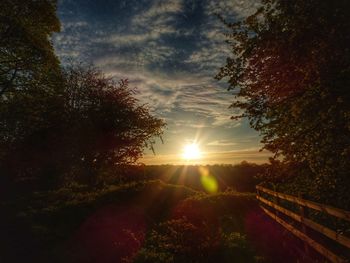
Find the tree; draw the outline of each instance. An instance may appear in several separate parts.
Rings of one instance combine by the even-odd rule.
[[[53,130],[58,124],[58,117],[63,104],[62,95],[60,91],[63,83],[58,60],[54,53],[50,39],[51,33],[59,31],[60,24],[56,14],[56,1],[52,0],[37,1],[33,0],[24,1],[16,0],[5,0],[0,2],[0,167],[1,179],[9,178],[11,167],[17,171],[16,177],[25,177],[23,173],[25,167],[35,168],[25,175],[36,174],[35,166],[29,164],[30,160],[35,158],[30,151],[44,130]],[[18,163],[19,155],[24,158]],[[38,157],[35,163],[41,163]]]
[[[53,32],[58,32],[60,29],[60,24],[56,14],[56,0],[28,0],[24,1],[18,0],[2,0],[0,3],[0,99],[4,99],[3,96],[6,92],[8,98],[13,93],[20,91],[22,92],[32,88],[47,79],[52,72],[59,71],[59,63],[54,53],[52,44],[49,38]]]
[[[82,176],[89,180],[97,181],[100,179],[95,176],[101,176],[106,170],[111,174],[118,174],[118,169],[124,169],[125,166],[133,164],[142,156],[144,147],[149,147],[153,149],[154,140],[153,138],[161,135],[165,123],[161,120],[151,115],[146,105],[140,105],[138,101],[134,96],[134,90],[129,88],[127,80],[122,80],[117,84],[113,79],[105,77],[101,72],[93,68],[86,68],[79,66],[77,67],[70,67],[65,70],[66,122],[65,137],[69,142],[65,142],[66,147],[62,148],[62,156],[67,156],[66,152],[70,152],[70,157],[73,162],[72,166],[77,165],[81,168],[83,172]],[[91,178],[87,178],[86,174],[92,174]]]
[[[144,147],[149,145],[152,149],[154,136],[160,136],[165,122],[150,115],[146,105],[138,105],[138,101],[133,95],[133,90],[128,88],[128,81],[116,83],[111,79],[104,77],[102,73],[95,69],[80,67],[61,68],[54,52],[50,37],[53,32],[59,31],[60,24],[56,14],[56,0],[30,0],[26,1],[14,0],[0,1],[0,174],[11,181],[27,180],[32,179],[46,186],[53,186],[65,180],[78,180],[93,184],[100,180],[108,174],[115,174],[121,166],[135,163],[141,155]]]
[[[1,160],[3,172],[18,180],[34,179],[47,185],[54,185],[76,181],[90,184],[92,185],[104,181],[106,177],[116,176],[125,165],[134,164],[142,155],[145,146],[152,147],[154,142],[153,138],[161,135],[164,122],[150,115],[147,105],[139,105],[138,101],[134,96],[133,90],[129,88],[127,80],[123,80],[118,83],[106,77],[99,71],[93,68],[87,68],[80,66],[73,66],[63,69],[62,93],[51,96],[39,93],[35,95],[35,99],[27,100],[20,97],[15,100],[8,101],[0,107],[1,124],[8,129],[0,131],[1,143]],[[35,127],[30,128],[30,123],[35,123]],[[15,109],[21,103],[23,107]],[[27,102],[35,102],[34,106],[31,104]]]
[[[256,13],[239,22],[230,23],[222,19],[229,29],[228,41],[232,46],[232,55],[216,77],[219,79],[228,78],[230,89],[239,89],[232,107],[239,107],[244,114],[232,118],[248,117],[251,126],[261,133],[265,149],[270,150],[286,162],[304,163],[315,177],[314,186],[320,200],[346,206],[344,196],[350,197],[346,188],[350,183],[348,175],[350,151],[350,106],[349,102],[350,66],[350,22],[348,18],[350,4],[347,0],[331,1],[302,1],[264,0]]]

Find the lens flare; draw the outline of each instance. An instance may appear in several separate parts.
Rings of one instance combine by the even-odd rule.
[[[216,179],[214,176],[210,175],[209,169],[204,167],[200,167],[199,169],[201,178],[200,176],[201,183],[204,189],[209,193],[214,193],[218,192],[218,184]]]

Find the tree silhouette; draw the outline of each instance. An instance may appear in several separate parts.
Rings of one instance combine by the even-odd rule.
[[[29,150],[35,146],[37,139],[44,135],[44,130],[54,131],[60,120],[59,116],[63,103],[59,91],[62,87],[62,78],[58,61],[49,38],[53,32],[59,31],[60,24],[56,14],[56,1],[45,0],[41,1],[30,0],[26,1],[13,0],[15,1],[4,0],[0,2],[0,128],[0,166],[2,179],[11,177],[10,167],[17,169],[16,177],[22,177],[31,176],[38,173],[35,166],[31,166],[31,172],[24,175],[24,167],[30,167],[29,162],[37,156]],[[19,161],[21,155],[24,159]],[[36,162],[40,162],[39,157]]]
[[[46,187],[76,180],[91,184],[95,184],[108,176],[116,175],[123,165],[133,164],[139,159],[145,146],[153,147],[154,136],[160,136],[165,122],[152,116],[147,107],[139,104],[126,80],[119,83],[105,77],[96,69],[79,66],[61,68],[49,38],[53,32],[59,31],[60,24],[56,14],[56,1],[52,0],[35,1],[5,0],[0,2],[0,169],[2,179],[6,178],[11,181],[27,180],[31,179]]]
[[[103,181],[107,176],[116,176],[123,165],[134,164],[141,156],[145,146],[152,147],[154,142],[153,137],[161,135],[164,122],[150,115],[148,108],[144,105],[140,105],[133,92],[128,86],[127,79],[117,83],[109,78],[104,77],[102,73],[95,69],[79,66],[64,69],[61,93],[50,96],[41,94],[36,94],[35,98],[9,101],[2,105],[0,113],[2,126],[8,127],[0,132],[2,146],[1,150],[4,173],[18,179],[24,179],[35,178],[50,184],[65,183],[76,181],[93,184]],[[15,110],[19,103],[25,106]],[[29,126],[35,123],[35,127]]]
[[[59,71],[59,63],[54,53],[52,45],[49,38],[53,32],[58,32],[60,29],[60,24],[56,14],[56,0],[44,0],[40,1],[30,0],[23,1],[19,0],[4,0],[0,2],[0,97],[6,93],[13,93],[20,91],[25,91],[33,87],[46,80],[52,71]]]
[[[118,83],[106,77],[96,69],[90,68],[79,67],[70,67],[65,70],[65,106],[67,117],[65,130],[69,131],[69,136],[66,137],[69,142],[64,144],[69,147],[64,147],[62,155],[66,157],[66,151],[71,151],[70,155],[75,157],[72,166],[77,165],[84,169],[83,177],[89,173],[102,174],[107,171],[111,174],[115,174],[125,165],[134,164],[142,155],[144,147],[153,147],[154,140],[152,138],[156,136],[160,136],[165,125],[163,121],[150,115],[149,110],[146,105],[140,105],[138,101],[134,96],[134,90],[128,87],[128,80],[122,80]],[[96,176],[89,179],[97,180]]]
[[[219,79],[227,77],[231,89],[239,89],[232,107],[243,109],[243,114],[232,118],[248,117],[253,128],[262,132],[264,147],[284,159],[285,162],[294,162],[305,163],[316,176],[316,186],[321,191],[327,192],[318,197],[343,203],[344,198],[339,196],[348,195],[345,185],[350,185],[348,177],[350,150],[350,103],[349,80],[350,44],[350,23],[348,16],[350,5],[348,1],[301,1],[264,0],[261,9],[241,22],[230,23],[222,19],[229,29],[228,41],[232,46],[232,55],[216,77]],[[338,193],[339,198],[334,196],[335,189]]]

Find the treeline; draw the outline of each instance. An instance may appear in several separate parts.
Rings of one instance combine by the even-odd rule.
[[[263,181],[263,174],[265,174],[269,166],[268,164],[259,164],[261,165],[244,161],[234,165],[228,164],[206,165],[142,165],[124,166],[123,172],[120,176],[111,178],[113,180],[108,183],[111,184],[127,183],[135,181],[152,180],[161,180],[168,184],[182,185],[201,191],[206,191],[206,190],[203,184],[203,177],[210,177],[217,186],[216,192],[229,191],[231,190],[241,192],[254,192],[257,184]]]
[[[134,95],[134,90],[129,87],[127,80],[116,81],[105,76],[97,69],[76,61],[63,67],[54,52],[51,40],[52,33],[60,31],[60,23],[56,15],[56,1],[49,0],[37,1],[3,0],[0,4],[0,176],[1,193],[12,192],[11,187],[21,187],[20,191],[55,188],[76,182],[93,186],[101,183],[109,176],[117,175],[122,165],[133,164],[142,154],[144,147],[152,147],[154,137],[160,136],[165,123],[151,115],[147,107],[139,104]]]

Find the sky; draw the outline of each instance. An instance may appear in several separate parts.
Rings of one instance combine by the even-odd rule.
[[[54,47],[63,64],[71,60],[82,61],[95,65],[107,75],[119,79],[128,79],[132,87],[136,87],[136,95],[142,104],[147,103],[152,114],[164,120],[167,124],[163,137],[164,144],[159,139],[154,146],[155,154],[147,148],[141,162],[148,164],[185,164],[189,162],[182,158],[184,146],[196,142],[202,153],[200,159],[191,161],[191,164],[234,164],[244,160],[259,163],[266,162],[270,154],[266,152],[258,152],[261,147],[259,134],[250,128],[247,120],[230,120],[231,116],[240,112],[236,109],[228,109],[234,98],[234,91],[227,91],[228,84],[214,79],[220,68],[225,65],[226,58],[230,55],[230,49],[223,34],[227,30],[215,14],[221,14],[230,21],[237,21],[253,13],[259,5],[258,0],[98,0],[58,0],[58,15],[61,21],[61,32],[53,36]]]

